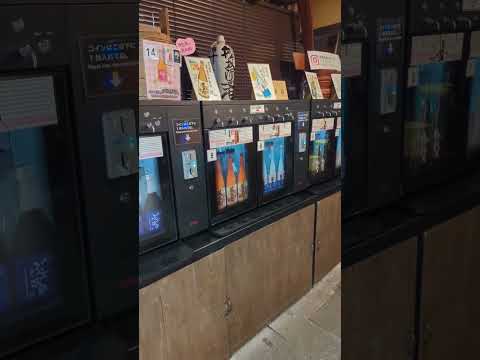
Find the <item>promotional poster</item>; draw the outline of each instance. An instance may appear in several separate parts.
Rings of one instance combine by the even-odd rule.
[[[181,100],[180,70],[181,62],[180,54],[174,45],[171,45],[149,40],[143,40],[143,59],[145,75],[147,95],[147,99],[176,100]]]
[[[197,101],[218,101],[222,100],[219,88],[210,59],[208,58],[189,57],[185,57],[185,59],[192,83]]]
[[[269,64],[248,64],[248,68],[252,84],[255,97],[256,100],[276,100],[275,91]]]

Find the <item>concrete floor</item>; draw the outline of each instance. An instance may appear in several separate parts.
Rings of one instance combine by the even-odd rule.
[[[336,360],[341,358],[341,266],[337,265],[328,275],[297,303],[281,315],[234,355],[230,360]]]

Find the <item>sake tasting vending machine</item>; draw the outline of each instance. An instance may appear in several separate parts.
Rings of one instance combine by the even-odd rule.
[[[402,146],[403,94],[405,37],[406,1],[401,0],[389,3],[365,3],[368,15],[368,87],[368,145],[367,149],[368,167],[368,208],[373,209],[385,206],[400,199],[401,190],[401,152]]]
[[[311,125],[309,139],[309,149],[308,172],[311,185],[318,185],[334,179],[338,175],[336,162],[337,152],[337,142],[340,136],[340,130],[336,132],[337,119],[341,117],[341,103],[337,101],[327,100],[312,100],[311,117]],[[321,187],[313,186],[309,191],[316,192],[321,191]],[[340,149],[339,160],[339,167],[341,164],[341,143],[339,142]]]
[[[65,8],[49,6],[44,16],[39,17],[41,6],[5,6],[0,13],[0,27],[3,37],[0,53],[0,358],[39,341],[87,322],[91,318],[90,297],[87,281],[87,270],[85,252],[85,233],[83,228],[81,191],[76,163],[77,159],[74,136],[74,120],[71,116],[69,78],[67,69],[64,65],[67,50],[59,46],[46,52],[40,51],[45,42],[33,33],[33,23],[38,31],[50,31],[56,34],[64,34],[66,29],[54,20],[58,17],[65,17]],[[31,26],[20,31],[22,22]]]
[[[293,114],[293,105],[286,101],[275,101],[271,102],[250,104],[250,114],[256,114],[257,168],[258,198],[259,206],[283,197],[292,193],[293,189],[294,175],[294,167],[293,165],[295,140],[293,134],[295,117]]]
[[[204,158],[200,106],[199,102],[167,102],[154,100],[140,101],[140,140],[139,155],[140,159],[139,172],[139,230],[141,249],[147,250],[167,244],[179,238],[185,238],[198,233],[208,228],[208,217]]]
[[[404,132],[403,171],[403,184],[405,192],[415,191],[427,185],[438,183],[449,179],[462,169],[465,159],[465,119],[458,106],[463,103],[461,97],[465,74],[465,69],[463,59],[465,34],[461,30],[465,22],[457,21],[457,9],[455,1],[423,1],[418,0],[410,3],[410,23],[408,39],[408,76],[406,80],[406,104]]]
[[[176,226],[172,176],[171,172],[170,155],[168,135],[168,121],[164,113],[153,111],[141,103],[140,108],[139,135],[139,179],[139,247],[140,253],[165,245],[177,239],[177,230]]]
[[[345,0],[342,6],[342,26],[344,30],[342,41],[341,57],[342,61],[342,107],[343,114],[342,118],[344,123],[343,134],[349,140],[344,143],[344,177],[342,183],[342,217],[347,218],[368,209],[368,164],[367,160],[368,132],[368,96],[372,95],[369,90],[368,63],[369,54],[368,39],[368,11],[363,0]]]
[[[480,160],[480,30],[476,30],[471,33],[469,45],[467,68],[467,87],[468,109],[468,125],[467,148],[468,161],[475,167],[478,168]],[[480,29],[480,20],[478,23]]]
[[[293,154],[293,192],[296,193],[304,190],[310,186],[310,183],[308,173],[308,165],[309,159],[308,155],[309,147],[309,142],[308,138],[310,130],[310,118],[311,102],[303,100],[291,100],[289,101],[280,103],[285,106],[284,111],[283,118],[292,121],[293,119],[292,130],[292,135],[294,139]]]
[[[254,135],[254,125],[256,121],[256,115],[252,110],[249,102],[237,101],[227,102],[202,102],[204,137],[207,164],[206,169],[208,200],[208,211],[212,227],[233,218],[252,209],[257,206],[256,155],[257,150]]]

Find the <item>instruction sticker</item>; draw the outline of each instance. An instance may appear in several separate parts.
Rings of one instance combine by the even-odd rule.
[[[442,35],[443,59],[441,60],[447,62],[454,61],[459,61],[462,59],[464,43],[464,33],[454,33],[452,34],[446,34]]]
[[[140,137],[139,142],[139,159],[144,160],[154,158],[160,158],[164,156],[162,140],[162,136],[153,136],[149,137]]]
[[[418,86],[419,82],[419,71],[418,67],[414,66],[408,68],[408,86],[409,88]]]
[[[291,136],[291,122],[287,122],[285,123],[267,124],[259,126],[259,140],[268,140],[274,138],[286,137]]]
[[[411,53],[410,66],[419,65],[440,62],[442,58],[442,39],[441,35],[430,35],[426,36],[416,36],[412,38]]]
[[[214,130],[209,131],[209,141],[210,149],[215,149],[227,146],[252,143],[253,141],[253,127],[248,127]]]

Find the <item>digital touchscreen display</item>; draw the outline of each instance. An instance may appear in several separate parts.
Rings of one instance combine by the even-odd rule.
[[[165,221],[165,216],[163,204],[163,197],[161,187],[160,169],[159,166],[158,158],[157,157],[140,160],[139,169],[139,230],[140,240],[150,238],[155,235],[160,235],[164,234],[166,230]]]
[[[27,128],[26,129],[0,133],[0,310],[0,325],[7,326],[9,321],[15,321],[15,315],[35,311],[34,305],[45,307],[60,300],[57,267],[55,255],[57,229],[53,216],[52,194],[50,185],[43,128]]]

